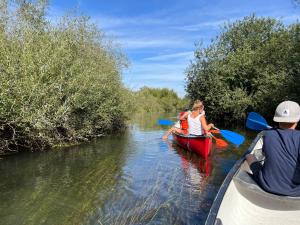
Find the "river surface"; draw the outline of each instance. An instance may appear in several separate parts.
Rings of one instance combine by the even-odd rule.
[[[247,137],[245,144],[238,148],[232,145],[225,149],[219,149],[214,146],[213,153],[207,161],[174,145],[171,136],[167,143],[161,139],[167,128],[156,125],[157,117],[146,116],[134,122],[125,133],[114,136],[97,139],[91,143],[69,148],[40,153],[25,153],[0,159],[0,225],[75,225],[80,224],[107,225],[114,224],[118,225],[127,224],[204,224],[208,213],[219,188],[226,175],[235,162],[245,151],[255,134],[238,131]]]

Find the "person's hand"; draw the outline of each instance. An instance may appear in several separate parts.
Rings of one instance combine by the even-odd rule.
[[[257,161],[256,157],[252,154],[247,154],[246,156],[246,160],[249,166],[254,162],[255,162]]]
[[[214,124],[212,123],[209,124],[209,125],[211,128],[210,129],[214,128]]]

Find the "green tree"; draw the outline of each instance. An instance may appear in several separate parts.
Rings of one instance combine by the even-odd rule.
[[[136,112],[141,113],[145,112],[148,113],[154,113],[175,112],[181,110],[185,107],[186,107],[189,102],[178,97],[178,95],[172,90],[165,88],[154,88],[144,87],[135,93],[134,93],[136,101],[135,104],[136,108]]]
[[[47,6],[46,0],[31,1],[17,0],[13,8],[8,6],[11,1],[2,2],[0,9],[0,20],[1,24],[0,37],[0,154],[4,151],[25,149],[32,150],[42,150],[52,146],[89,140],[93,137],[104,135],[124,127],[128,101],[128,92],[123,85],[121,79],[122,69],[128,64],[125,57],[100,30],[85,17],[65,17],[56,25],[47,22],[45,18]]]
[[[274,109],[279,102],[292,96],[290,89],[289,84],[294,84],[296,78],[291,73],[291,57],[290,53],[294,51],[296,40],[293,41],[293,36],[290,27],[285,27],[280,21],[270,18],[258,18],[253,15],[231,24],[225,25],[221,33],[208,47],[203,48],[199,45],[195,51],[195,60],[187,70],[187,82],[186,89],[189,95],[193,99],[201,99],[205,101],[208,115],[216,121],[221,122],[243,121],[247,112],[251,110],[256,110],[265,115],[273,115]],[[299,58],[296,57],[292,63],[298,63]]]
[[[290,80],[288,88],[289,94],[290,99],[295,101],[299,103],[300,101],[300,50],[300,24],[298,23],[291,26],[291,29],[290,34],[291,32],[292,47],[289,53],[290,57],[289,58],[289,62]]]

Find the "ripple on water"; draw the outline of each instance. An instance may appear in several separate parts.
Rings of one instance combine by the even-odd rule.
[[[0,207],[1,223],[8,225],[16,225],[25,223],[34,225],[49,224],[91,224],[95,225],[126,224],[203,224],[215,195],[224,178],[237,158],[241,155],[243,150],[230,148],[221,152],[216,151],[209,160],[205,160],[178,147],[170,141],[166,142],[161,139],[165,130],[152,124],[149,129],[142,130],[136,126],[123,136],[103,138],[89,145],[84,145],[59,152],[49,152],[15,157],[1,161],[0,169],[7,173],[0,173],[1,184],[0,201],[4,203]]]

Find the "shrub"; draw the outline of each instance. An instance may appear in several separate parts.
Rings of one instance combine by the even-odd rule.
[[[124,56],[100,30],[85,17],[76,17],[68,16],[63,18],[58,24],[54,25],[45,20],[45,10],[48,2],[41,1],[16,1],[15,7],[10,7],[11,1],[4,2],[1,8],[0,19],[0,81],[1,85],[0,94],[0,151],[24,149],[41,150],[54,145],[88,140],[92,137],[103,135],[121,128],[124,124],[127,100],[125,96],[126,91],[121,81],[121,71],[127,62]]]
[[[221,122],[230,123],[243,121],[248,111],[254,110],[259,112],[266,116],[273,116],[274,111],[278,103],[286,99],[299,100],[299,81],[299,48],[295,46],[299,45],[299,23],[289,27],[283,25],[280,21],[270,18],[258,18],[254,16],[250,16],[225,26],[219,36],[208,47],[203,48],[199,45],[195,51],[195,59],[187,70],[187,82],[186,89],[192,100],[200,98],[205,101],[208,115],[217,122]]]

